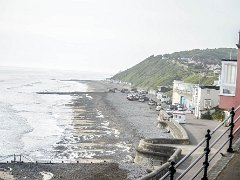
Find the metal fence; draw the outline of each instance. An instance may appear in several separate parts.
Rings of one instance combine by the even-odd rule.
[[[163,176],[159,179],[162,180],[168,178],[171,180],[175,179],[178,180],[182,179],[189,171],[193,170],[193,168],[200,160],[204,158],[203,164],[201,168],[197,169],[195,173],[192,177],[187,179],[194,179],[199,176],[199,175],[202,171],[202,175],[201,179],[204,180],[208,180],[208,170],[210,163],[216,156],[225,146],[229,141],[227,152],[231,153],[233,152],[233,148],[232,147],[234,135],[238,132],[239,128],[238,128],[234,130],[234,126],[236,123],[240,118],[240,116],[238,116],[234,121],[235,113],[240,110],[240,106],[236,108],[236,109],[232,108],[230,114],[230,116],[228,117],[222,122],[213,130],[212,131],[208,129],[204,139],[190,152],[176,164],[173,160],[169,166],[169,171]],[[191,155],[201,147],[204,143],[206,144],[204,150],[204,152],[199,156],[182,172],[177,174],[176,172],[178,171],[179,166],[183,164]],[[230,123],[228,127],[210,144],[210,141],[212,137],[220,128],[226,124],[230,119]],[[228,131],[229,133],[227,138],[225,141],[221,142],[221,144],[213,154],[210,154],[211,148],[215,147],[215,146],[223,137]]]

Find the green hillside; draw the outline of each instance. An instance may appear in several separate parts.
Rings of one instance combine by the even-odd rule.
[[[236,59],[237,50],[229,48],[220,48],[218,49],[195,50],[178,52],[166,55],[151,56],[144,60],[138,64],[128,69],[113,76],[112,79],[119,80],[132,83],[135,86],[146,88],[156,88],[157,86],[161,86],[172,85],[173,80],[183,80],[186,82],[195,83],[199,83],[203,85],[211,85],[214,80],[218,79],[218,74],[214,74],[213,71],[208,70],[207,65],[212,64],[220,64],[222,59],[229,58],[230,52],[232,51],[231,55],[232,59]]]
[[[222,59],[229,59],[231,55],[232,60],[233,59],[236,59],[237,53],[237,49],[233,48],[220,48],[216,49],[217,48],[213,49],[203,49],[205,50],[195,49],[187,51],[175,52],[171,54],[164,54],[163,56],[166,58],[173,59],[190,58],[194,60],[199,62],[203,62],[205,64],[217,64]]]

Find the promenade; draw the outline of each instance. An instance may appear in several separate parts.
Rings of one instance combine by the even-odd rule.
[[[239,152],[240,144],[234,146],[236,153],[227,153],[228,143],[223,148],[210,163],[208,170],[209,171],[208,175],[209,179],[226,180],[235,180],[239,179],[240,175],[240,157]],[[219,121],[213,120],[198,119],[192,114],[186,114],[186,124],[181,124],[187,133],[190,141],[190,145],[183,145],[169,144],[166,146],[172,146],[177,147],[182,149],[182,155],[185,156],[190,152],[204,139],[208,129],[212,132],[220,123]],[[206,145],[204,142],[201,147],[196,150],[190,157],[177,168],[176,177],[182,173],[190,164],[194,162],[194,160],[202,154]],[[204,157],[182,178],[183,179],[190,179],[194,176],[198,169],[200,169],[203,165]],[[215,153],[222,144],[228,137],[229,132],[227,132],[215,146],[211,148],[210,157]],[[214,133],[211,138],[210,144],[225,131],[227,127],[223,126]],[[158,102],[159,102],[155,95],[149,95],[150,98]],[[200,179],[204,176],[202,171],[195,179]],[[163,102],[161,107],[168,108]]]
[[[182,152],[183,156],[187,155],[188,153],[192,151],[201,140],[204,139],[208,129],[212,130],[218,126],[219,122],[214,120],[210,120],[198,119],[193,115],[191,114],[187,114],[186,117],[186,124],[181,124],[182,126],[186,131],[189,137],[190,143],[190,145],[173,145],[182,149]],[[191,157],[181,164],[177,170],[177,175],[182,173],[194,160],[204,152],[205,144],[205,143],[191,155]],[[184,179],[189,179],[194,175],[196,171],[202,167],[202,164],[204,160],[204,158],[202,158],[193,168],[193,169],[186,174],[183,178]],[[214,139],[220,135],[226,128],[227,127],[222,127],[215,133],[210,142],[210,143],[214,141]],[[217,155],[215,160],[211,161],[209,169],[213,167],[217,160],[221,158],[221,155]],[[220,145],[220,144],[215,147],[211,149],[211,151],[210,155],[214,153]],[[226,146],[221,152],[223,153],[226,152]],[[197,179],[202,177],[202,173],[201,172],[197,178]]]
[[[239,180],[240,178],[240,139],[239,139],[233,144],[233,148],[234,152],[232,153],[224,153],[224,156],[218,160],[218,162],[214,164],[216,165],[210,170],[209,177],[210,177],[209,179],[222,180],[230,180],[228,179],[235,180]]]

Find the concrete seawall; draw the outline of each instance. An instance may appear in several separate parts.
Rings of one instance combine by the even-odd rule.
[[[190,143],[189,138],[186,131],[185,130],[180,124],[174,121],[160,121],[159,124],[159,126],[161,126],[169,131],[170,131],[171,135],[175,138],[173,139],[168,139],[165,141],[167,143],[161,142],[164,144],[185,144],[185,145]],[[170,141],[173,140],[172,141],[172,142]],[[170,142],[172,143],[168,143]]]
[[[149,139],[144,139],[140,140],[139,144],[136,150],[137,151],[136,156],[134,161],[147,167],[150,173],[144,177],[140,178],[141,180],[154,179],[158,179],[164,174],[168,171],[169,166],[169,162],[173,161],[176,162],[180,160],[181,158],[181,149],[173,146],[175,145],[173,144],[180,145],[187,145],[189,144],[189,140],[188,136],[186,132],[181,125],[175,122],[171,121],[161,121],[160,123],[159,121],[159,126],[168,130],[174,138],[172,139],[159,138]]]

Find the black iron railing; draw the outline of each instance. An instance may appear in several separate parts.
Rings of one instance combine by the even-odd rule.
[[[229,145],[227,151],[227,152],[231,153],[233,152],[233,148],[232,147],[234,135],[238,132],[239,128],[234,131],[234,126],[236,122],[240,119],[240,116],[238,117],[234,120],[235,113],[240,110],[240,106],[235,109],[233,108],[231,109],[230,116],[228,117],[222,122],[213,130],[211,131],[208,129],[204,139],[189,153],[176,164],[174,163],[176,162],[171,162],[169,166],[169,171],[163,176],[159,179],[162,180],[168,178],[171,180],[175,179],[178,180],[182,179],[189,171],[192,171],[194,166],[205,156],[205,158],[203,164],[200,168],[195,169],[196,173],[190,178],[187,179],[195,179],[203,170],[202,180],[208,180],[208,168],[210,164],[210,163],[223,148],[229,141]],[[195,159],[183,172],[178,174],[178,176],[176,173],[180,165],[184,162],[197,150],[204,144],[202,143],[206,143],[206,147],[204,148],[204,152]],[[222,132],[210,145],[210,141],[211,139],[213,134],[223,126],[224,126],[230,118],[230,122],[229,127],[228,126],[224,132]],[[229,134],[227,140],[224,141],[218,148],[215,153],[210,156],[211,147],[212,148],[216,145],[217,141],[218,143],[229,130]]]

